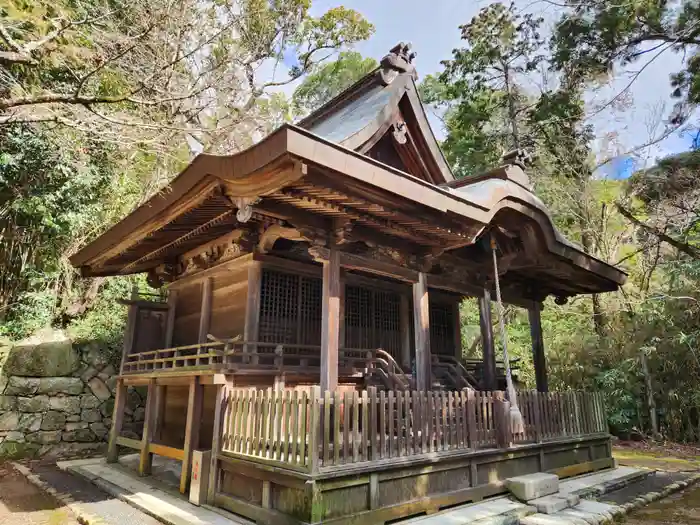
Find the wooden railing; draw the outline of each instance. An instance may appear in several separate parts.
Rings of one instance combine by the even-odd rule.
[[[316,345],[305,345],[247,342],[236,340],[218,340],[205,343],[128,354],[123,363],[122,374],[140,374],[167,371],[190,371],[209,370],[215,372],[234,372],[238,370],[251,369],[264,374],[293,373],[307,374],[320,369],[321,347]],[[381,349],[352,349],[344,348],[339,350],[339,365],[343,374],[348,375],[358,373],[365,375],[374,373],[385,378],[385,388],[406,390],[411,387],[410,380],[391,355]]]
[[[504,398],[504,392],[416,392],[367,390],[360,392],[325,392],[322,396],[318,386],[306,390],[283,391],[244,389],[231,389],[224,398],[221,454],[308,472],[372,461],[390,461],[400,458],[486,449],[508,448],[515,445],[607,433],[602,400],[599,394],[581,392],[555,393],[519,392],[518,397],[524,422],[524,432],[513,432],[508,412],[510,404]]]

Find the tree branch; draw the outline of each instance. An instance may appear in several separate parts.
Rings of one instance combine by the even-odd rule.
[[[688,244],[673,238],[657,228],[647,224],[636,217],[634,215],[630,210],[626,208],[620,203],[616,201],[615,205],[620,214],[622,215],[635,225],[655,236],[662,241],[674,247],[681,252],[695,259],[700,259],[700,251]]]

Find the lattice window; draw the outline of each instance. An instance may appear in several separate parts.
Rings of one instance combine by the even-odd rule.
[[[297,322],[299,311],[298,305],[299,297],[299,277],[296,275],[273,271],[265,269],[262,274],[259,333],[259,338],[262,342],[285,343],[292,344],[297,342]]]
[[[321,345],[322,299],[322,280],[317,278],[301,277],[300,284],[299,327],[299,332],[298,343],[309,345]]]
[[[259,332],[259,340],[263,342],[318,345],[321,341],[321,327],[322,307],[321,303],[322,283],[320,279],[264,269],[262,275]]]
[[[346,347],[366,349],[382,348],[392,354],[395,358],[400,359],[401,347],[400,320],[400,297],[398,293],[389,291],[371,289],[358,286],[351,286],[347,285],[345,291]]]
[[[431,302],[429,315],[431,346],[431,353],[435,354],[450,355],[454,355],[455,349],[455,328],[454,309],[452,304],[444,303],[435,303]]]

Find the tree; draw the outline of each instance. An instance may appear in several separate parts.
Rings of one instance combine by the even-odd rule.
[[[539,93],[529,92],[522,87],[527,82],[537,81],[547,63],[544,40],[540,33],[542,19],[526,14],[518,14],[512,4],[508,9],[501,4],[493,4],[481,10],[467,25],[459,27],[468,46],[454,51],[452,60],[444,61],[445,71],[437,77],[429,77],[421,88],[426,101],[446,108],[445,119],[447,135],[444,144],[448,157],[461,177],[489,169],[497,164],[503,152],[516,148],[527,148],[537,155],[537,167],[530,172],[539,192],[555,212],[557,222],[569,236],[580,242],[585,252],[594,255],[599,254],[597,232],[602,231],[589,188],[593,173],[591,149],[592,129],[584,124],[583,80],[575,68],[561,69],[557,86],[541,85]],[[599,296],[594,295],[592,299],[594,325],[599,336],[603,337],[605,321]]]
[[[367,74],[378,67],[378,62],[372,58],[364,58],[360,53],[352,51],[340,52],[336,61],[318,66],[307,76],[299,87],[294,91],[293,102],[296,111],[301,114],[307,114],[318,108],[327,102]]]
[[[9,0],[0,7],[0,321],[0,332],[22,337],[41,323],[73,323],[74,317],[84,315],[100,296],[102,279],[78,281],[65,258],[167,183],[192,158],[185,138],[191,134],[209,151],[230,154],[245,147],[275,126],[286,106],[278,88],[295,81],[345,47],[370,36],[374,27],[355,11],[338,6],[316,17],[310,15],[310,0],[232,0],[224,2],[185,0],[122,1],[104,0],[68,0],[28,2]]]
[[[678,124],[685,119],[691,106],[700,102],[700,56],[697,49],[700,44],[700,5],[696,2],[677,2],[638,0],[627,0],[623,2],[603,2],[596,0],[566,0],[565,5],[571,6],[562,15],[555,29],[553,43],[553,59],[557,66],[572,65],[591,78],[608,76],[615,68],[633,63],[643,62],[623,91],[627,90],[645,68],[652,62],[667,53],[679,53],[688,58],[684,62],[684,67],[671,77],[672,96],[678,99],[671,121]]]
[[[541,18],[518,14],[513,4],[507,7],[499,3],[494,3],[480,11],[468,24],[460,26],[462,39],[467,43],[466,47],[454,50],[452,59],[443,61],[444,70],[439,76],[427,76],[421,87],[421,93],[425,101],[445,110],[444,120],[447,133],[443,146],[459,177],[490,169],[505,151],[534,146],[526,132],[529,97],[519,85],[521,75],[535,71],[543,58],[541,53],[544,42],[540,33]]]
[[[85,0],[42,3],[33,10],[14,0],[2,9],[0,25],[0,59],[5,67],[0,82],[0,123],[52,122],[77,128],[122,143],[126,141],[172,143],[173,132],[195,132],[207,135],[230,133],[254,116],[259,100],[269,91],[296,80],[337,49],[368,37],[374,27],[355,11],[338,6],[316,18],[309,15],[310,0],[203,2],[192,0],[163,0],[116,3],[109,0]],[[260,79],[259,73],[265,63],[288,63],[287,75],[280,79]]]

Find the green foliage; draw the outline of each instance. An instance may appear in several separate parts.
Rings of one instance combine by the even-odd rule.
[[[527,171],[536,192],[547,206],[558,229],[587,252],[611,263],[623,261],[630,278],[621,293],[572,298],[564,307],[547,300],[542,315],[550,388],[599,390],[605,395],[611,429],[620,434],[651,431],[646,389],[639,353],[645,351],[663,434],[672,439],[700,441],[700,351],[700,326],[697,306],[700,295],[700,253],[696,248],[700,239],[700,189],[697,184],[698,153],[692,152],[660,161],[654,168],[637,173],[627,182],[596,179],[591,147],[596,137],[585,119],[584,89],[601,74],[609,75],[612,66],[640,59],[653,42],[695,54],[694,40],[700,27],[696,2],[687,2],[676,8],[666,3],[639,1],[616,3],[592,1],[573,2],[546,46],[539,32],[540,21],[497,3],[481,10],[469,24],[461,27],[465,48],[455,50],[441,74],[427,77],[420,87],[423,99],[443,111],[446,135],[443,146],[459,177],[493,168],[503,151],[518,145],[531,150],[537,162]],[[530,388],[535,387],[527,315],[523,310],[511,307],[506,315],[510,356],[520,358],[519,380]],[[477,301],[465,301],[462,307],[462,336],[465,355],[480,356]],[[685,86],[673,95],[693,101],[694,57],[689,60],[686,75],[673,81]],[[556,80],[529,92],[523,86],[537,84],[542,70],[553,70]],[[634,223],[618,212],[621,202],[642,222]],[[495,340],[500,347],[500,336],[495,329]]]
[[[528,14],[519,15],[513,5],[508,8],[497,2],[483,9],[467,24],[459,27],[466,47],[453,50],[453,59],[443,61],[444,71],[437,76],[428,76],[421,85],[421,96],[426,102],[444,110],[447,136],[442,146],[458,177],[463,177],[485,171],[493,167],[504,152],[514,148],[532,146],[526,128],[524,107],[529,104],[529,97],[517,84],[518,76],[535,70],[542,59],[541,51],[543,40],[539,30],[542,20]]]
[[[112,187],[114,174],[108,160],[110,150],[102,144],[86,141],[73,151],[60,146],[52,133],[38,131],[23,125],[0,127],[0,218],[0,261],[4,261],[0,281],[0,316],[7,324],[0,326],[3,335],[19,337],[52,319],[57,305],[57,293],[61,286],[66,263],[62,256],[76,238],[76,233],[84,232],[101,220],[110,209],[100,201],[107,198]]]
[[[217,0],[213,2],[144,0],[59,0],[53,3],[11,0],[0,6],[0,64],[4,72],[0,81],[0,335],[19,339],[48,324],[66,326],[76,338],[101,340],[116,345],[121,336],[125,310],[115,300],[126,295],[133,279],[79,279],[67,258],[161,188],[192,159],[185,139],[192,134],[211,152],[233,153],[294,116],[288,100],[275,89],[300,77],[337,52],[371,35],[375,28],[356,11],[338,6],[312,17],[310,0],[245,0],[236,4]],[[283,78],[257,78],[266,65],[283,61],[291,65]]]
[[[553,61],[559,69],[574,69],[579,75],[591,79],[610,76],[615,67],[656,59],[664,53],[681,53],[685,58],[683,68],[671,77],[672,96],[680,100],[672,119],[676,122],[683,121],[691,105],[700,102],[700,56],[696,53],[700,42],[700,28],[698,21],[700,6],[697,1],[675,2],[648,0],[633,0],[622,2],[603,2],[596,0],[570,0],[571,9],[564,13],[556,27],[552,41]]]
[[[317,67],[311,72],[294,92],[292,100],[296,111],[301,114],[309,113],[318,108],[358,80],[376,68],[379,64],[372,58],[364,58],[359,52],[347,51],[339,54],[337,60]]]

